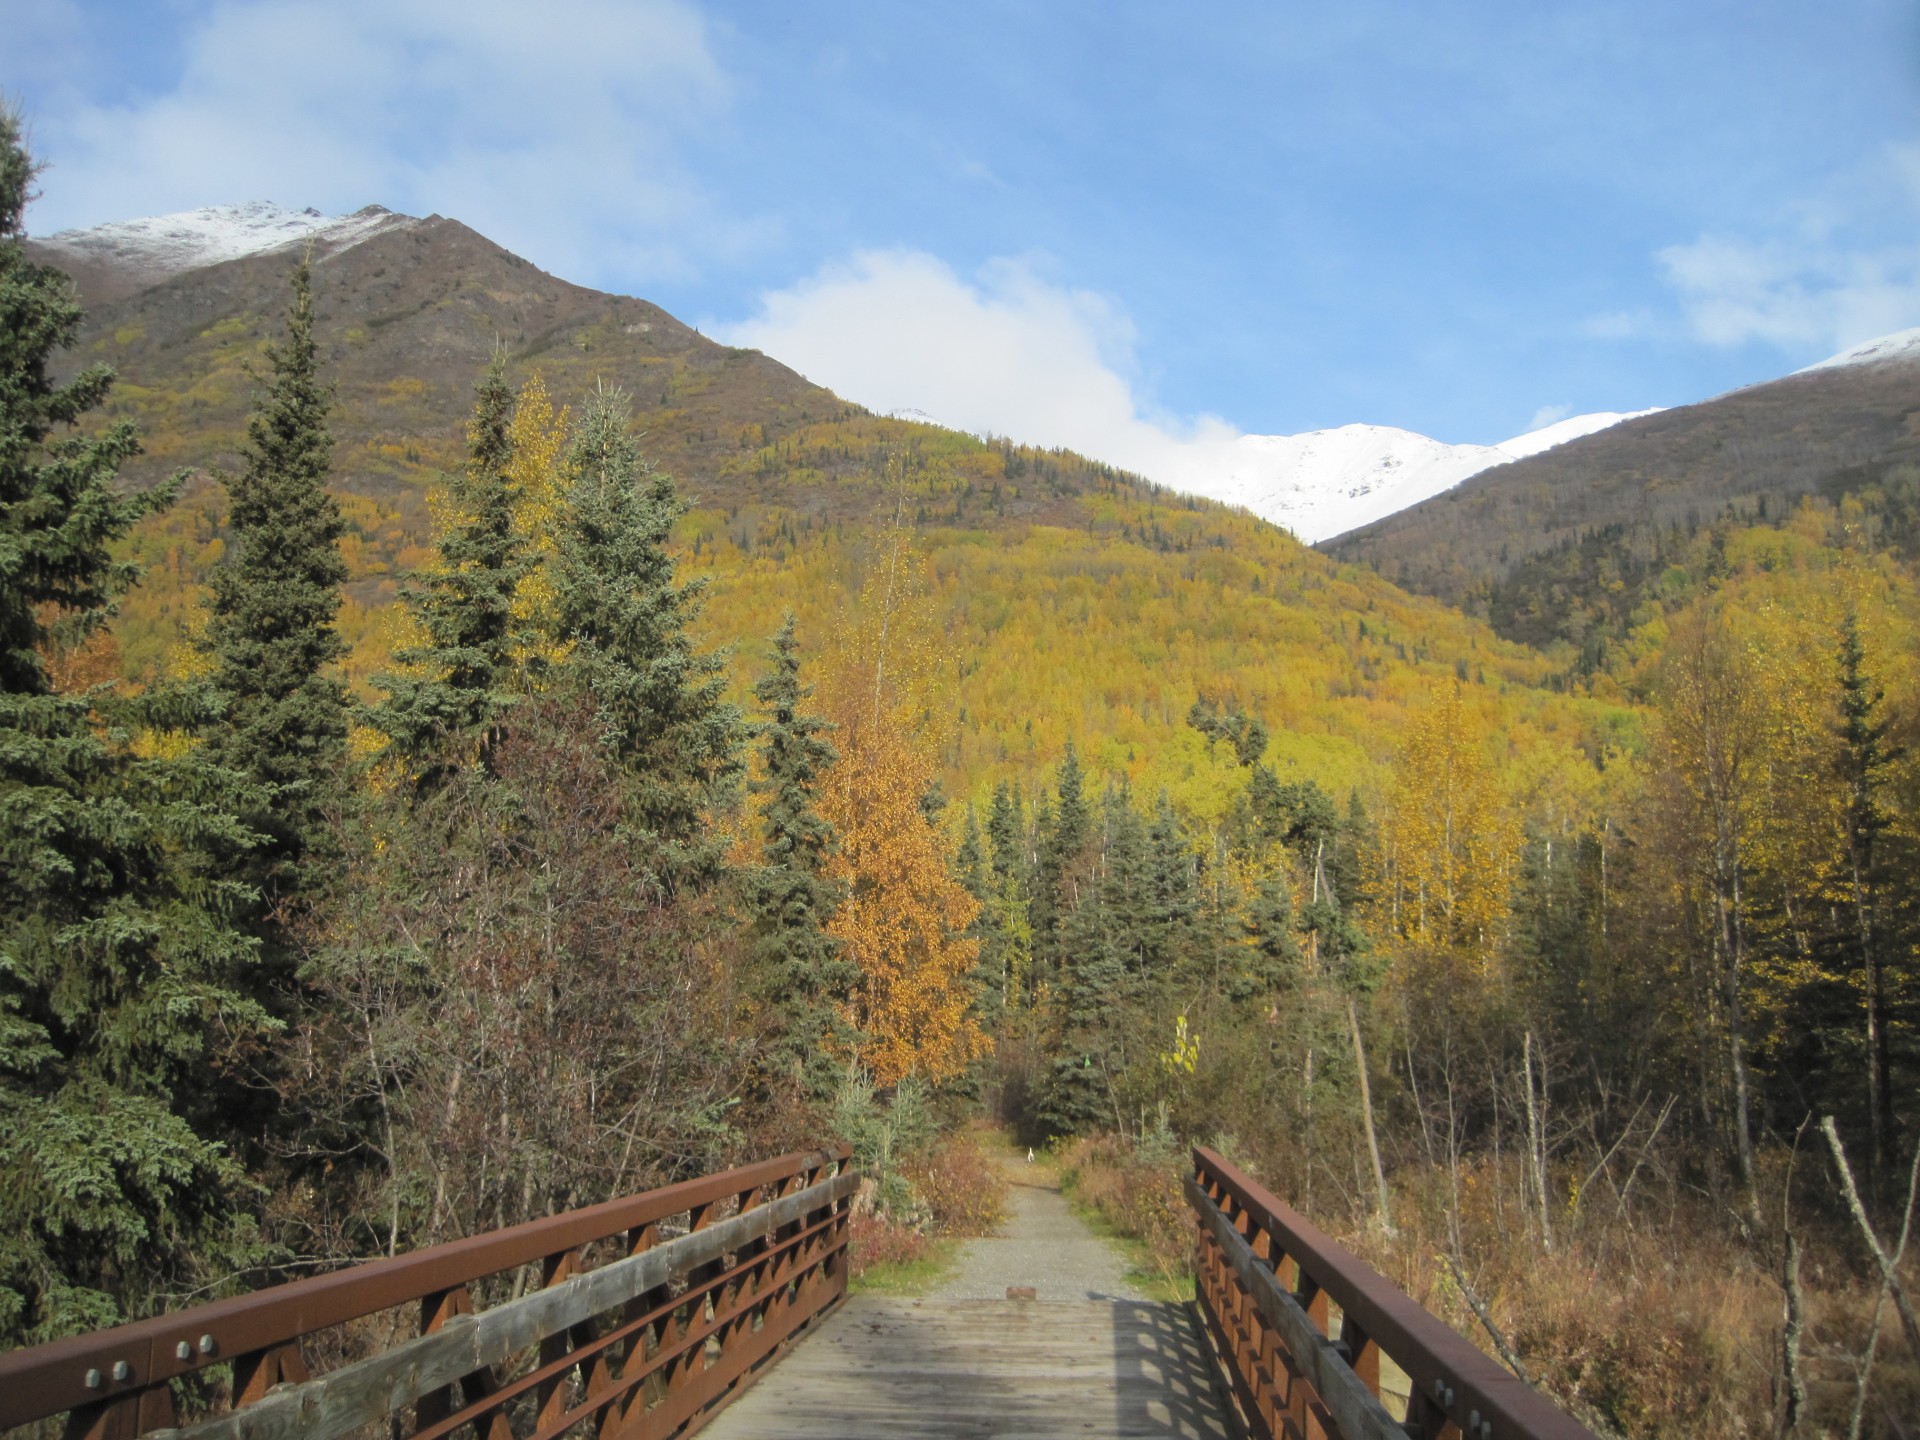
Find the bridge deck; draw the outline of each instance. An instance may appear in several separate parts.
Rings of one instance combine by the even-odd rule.
[[[1206,1440],[1230,1435],[1188,1306],[1141,1301],[916,1300],[855,1296],[703,1431],[712,1440],[790,1440],[928,1437],[932,1440],[1035,1440],[1060,1436],[1163,1437]]]

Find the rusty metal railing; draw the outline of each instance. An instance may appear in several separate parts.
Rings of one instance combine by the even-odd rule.
[[[1205,1329],[1248,1432],[1260,1440],[1592,1440],[1593,1433],[1472,1346],[1379,1274],[1212,1150],[1197,1146],[1186,1190],[1199,1226],[1196,1289]],[[1395,1417],[1382,1401],[1382,1357],[1403,1371],[1409,1382],[1404,1420]],[[1338,1334],[1328,1333],[1332,1306],[1341,1312]]]
[[[857,1184],[844,1146],[787,1156],[389,1259],[380,1260],[109,1330],[0,1355],[0,1431],[64,1415],[67,1440],[325,1440],[377,1424],[387,1435],[437,1440],[469,1428],[475,1440],[551,1440],[577,1424],[607,1440],[659,1440],[688,1433],[758,1375],[776,1354],[845,1296],[848,1202]],[[316,1377],[317,1336],[396,1309],[409,1314],[408,1335]],[[227,1384],[197,1387],[220,1398],[212,1414],[178,1425],[174,1388],[218,1364],[231,1367]],[[476,1310],[478,1283],[538,1265],[538,1283],[513,1285],[514,1298]]]

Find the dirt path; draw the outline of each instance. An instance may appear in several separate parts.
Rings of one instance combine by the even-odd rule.
[[[1145,1298],[1140,1290],[1126,1281],[1126,1265],[1116,1248],[1094,1235],[1070,1210],[1052,1167],[1003,1151],[1000,1157],[1010,1183],[1010,1214],[994,1236],[965,1242],[952,1271],[925,1297],[930,1300],[1006,1299],[1009,1287],[1033,1287],[1037,1301],[1136,1300]]]

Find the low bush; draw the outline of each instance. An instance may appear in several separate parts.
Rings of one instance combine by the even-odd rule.
[[[1007,1215],[1007,1183],[1000,1169],[971,1136],[963,1135],[951,1138],[906,1168],[907,1179],[929,1212],[933,1229],[944,1238],[972,1238],[990,1234]]]
[[[894,1223],[884,1216],[856,1208],[849,1221],[849,1276],[857,1281],[876,1267],[910,1264],[927,1258],[931,1247],[930,1239],[918,1229]]]
[[[1124,1138],[1106,1136],[1073,1141],[1059,1156],[1064,1184],[1075,1200],[1095,1211],[1115,1232],[1142,1242],[1153,1273],[1168,1287],[1176,1287],[1191,1275],[1194,1240],[1194,1223],[1182,1189],[1184,1166],[1176,1149],[1148,1142],[1136,1144]]]

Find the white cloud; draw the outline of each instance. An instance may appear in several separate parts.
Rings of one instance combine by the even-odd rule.
[[[1920,214],[1920,148],[1894,146],[1853,173],[1835,181],[1834,193],[1795,204],[1781,233],[1756,238],[1712,233],[1662,249],[1656,256],[1696,338],[1717,346],[1732,346],[1758,340],[1791,352],[1840,350],[1869,339],[1920,324],[1920,246],[1908,239]]]
[[[917,411],[953,428],[1079,451],[1172,485],[1217,466],[1240,433],[1217,416],[1185,420],[1157,413],[1140,398],[1131,379],[1135,331],[1123,308],[1105,296],[1052,283],[1029,260],[995,259],[970,282],[933,256],[910,250],[864,251],[789,288],[763,294],[756,317],[712,327],[726,341],[760,349],[848,398],[882,413]]]
[[[658,274],[687,264],[682,247],[753,243],[711,214],[701,186],[677,159],[678,136],[725,109],[728,88],[699,15],[680,0],[553,0],[537,8],[515,0],[259,0],[213,8],[195,22],[176,83],[159,95],[118,104],[83,104],[40,119],[41,151],[55,163],[42,184],[48,196],[29,219],[37,232],[255,198],[340,212],[373,202],[413,213],[450,213],[546,267],[589,278],[620,266]],[[589,239],[624,236],[619,255]]]
[[[1550,404],[1539,407],[1527,424],[1523,433],[1530,433],[1547,427],[1567,418],[1574,413],[1571,404]]]
[[[1861,253],[1787,241],[1756,242],[1721,236],[1704,236],[1690,244],[1673,246],[1658,253],[1669,282],[1677,289],[1694,334],[1711,345],[1730,346],[1757,339],[1790,351],[1814,346],[1834,350],[1920,323],[1920,248]]]

